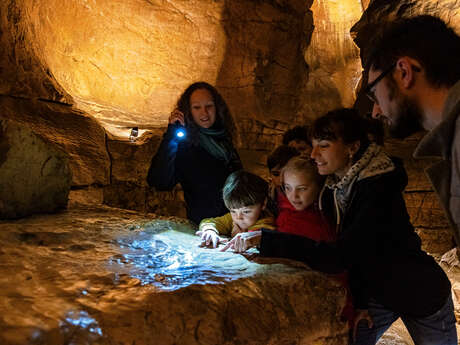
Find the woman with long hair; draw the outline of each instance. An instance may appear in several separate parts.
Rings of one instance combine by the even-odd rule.
[[[182,186],[187,207],[187,217],[198,225],[202,219],[216,217],[225,214],[227,210],[222,199],[222,188],[227,177],[231,173],[242,168],[239,156],[233,145],[234,123],[227,105],[222,97],[214,87],[205,82],[197,82],[190,85],[179,98],[176,109],[171,113],[167,130],[156,154],[152,160],[147,179],[149,185],[161,191],[170,190],[179,182]],[[183,131],[180,138],[177,135],[179,128]]]

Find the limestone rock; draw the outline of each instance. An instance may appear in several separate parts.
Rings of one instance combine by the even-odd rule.
[[[240,146],[247,148],[254,144],[253,138],[257,137],[256,146],[264,147],[279,129],[314,118],[333,107],[353,104],[355,85],[360,72],[358,53],[349,36],[349,28],[362,12],[358,1],[349,1],[333,4],[327,1],[296,0],[251,2],[240,0],[231,2],[202,0],[157,2],[134,0],[120,2],[91,0],[83,2],[74,0],[18,1],[6,0],[1,5],[2,50],[0,60],[2,79],[1,89],[4,94],[65,101],[94,116],[114,135],[127,137],[129,127],[137,126],[144,129],[163,127],[182,90],[193,81],[205,80],[217,86],[229,104],[239,129]],[[245,121],[259,121],[262,125],[256,132],[246,131]]]
[[[345,297],[344,289],[332,279],[293,262],[254,263],[240,255],[198,247],[199,239],[187,223],[179,219],[156,219],[130,211],[93,206],[89,208],[75,208],[56,215],[34,217],[18,222],[0,222],[0,288],[2,295],[0,302],[0,343],[7,345],[45,344],[50,345],[67,343],[80,344],[188,344],[304,344],[335,345],[346,344],[346,324],[339,320]]]
[[[336,1],[318,0],[313,2],[311,9],[314,27],[310,43],[304,52],[305,60],[309,67],[308,80],[304,88],[299,114],[303,121],[307,119],[314,119],[333,109],[341,107],[352,107],[356,98],[356,93],[361,76],[361,71],[359,51],[350,34],[350,29],[362,15],[362,6],[359,1],[351,0]],[[297,119],[296,123],[302,123]]]
[[[409,17],[424,14],[429,14],[437,16],[448,22],[454,28],[460,29],[460,18],[456,15],[460,9],[460,4],[455,0],[372,0],[364,12],[361,18],[352,29],[352,33],[356,43],[362,51],[366,50],[373,36],[379,28],[385,21],[403,17]]]
[[[164,130],[162,129],[147,132],[133,143],[128,140],[114,137],[109,137],[107,141],[107,148],[111,158],[111,178],[112,182],[125,181],[138,183],[143,186],[147,185],[146,179],[151,160],[155,154],[159,146]]]
[[[110,162],[105,145],[105,131],[93,118],[69,106],[45,101],[22,99],[0,96],[0,119],[14,120],[19,125],[29,128],[37,135],[50,142],[68,155],[69,159],[69,166],[72,172],[72,186],[85,186],[95,184],[105,185],[109,183]]]
[[[26,98],[40,98],[57,101],[62,101],[68,103],[72,101],[71,97],[59,84],[52,74],[46,61],[43,60],[40,53],[40,42],[37,38],[35,29],[31,26],[31,20],[34,16],[38,20],[38,13],[32,13],[29,6],[36,2],[24,0],[26,1],[4,0],[0,4],[0,94],[5,95],[19,96]]]
[[[179,184],[172,191],[166,192],[160,192],[148,186],[146,180],[152,157],[155,155],[163,135],[165,129],[148,131],[133,143],[127,140],[112,137],[108,139],[107,147],[111,160],[111,183],[103,188],[103,201],[106,205],[140,211],[154,213],[160,215],[174,215],[180,217],[186,217],[186,208],[182,190]]]
[[[0,219],[24,217],[34,213],[53,212],[66,207],[71,183],[71,174],[68,164],[68,157],[53,144],[36,135],[31,129],[20,125],[13,121],[0,119]]]

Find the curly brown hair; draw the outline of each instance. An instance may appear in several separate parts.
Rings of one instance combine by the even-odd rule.
[[[199,127],[194,121],[191,113],[190,98],[193,92],[200,89],[205,89],[209,91],[213,98],[216,109],[216,124],[226,129],[230,140],[233,140],[235,130],[235,126],[229,109],[225,101],[215,87],[206,82],[200,81],[189,85],[180,97],[177,103],[177,109],[184,114],[186,126],[189,130],[189,137],[192,142],[197,142]]]

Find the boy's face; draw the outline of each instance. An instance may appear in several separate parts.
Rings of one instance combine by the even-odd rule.
[[[247,230],[251,226],[255,224],[259,218],[261,213],[265,206],[261,204],[254,204],[256,205],[244,206],[246,207],[231,209],[229,210],[233,221],[236,224],[243,230]]]
[[[289,201],[295,209],[299,211],[304,210],[311,205],[317,200],[320,191],[320,187],[304,172],[292,171],[285,171],[283,176],[284,188],[285,193]]]

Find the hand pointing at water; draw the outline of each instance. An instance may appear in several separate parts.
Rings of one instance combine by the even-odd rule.
[[[237,253],[241,253],[246,251],[251,248],[256,246],[260,243],[261,237],[261,230],[258,231],[246,232],[238,234],[229,241],[225,247],[220,250],[225,251],[231,249]]]

